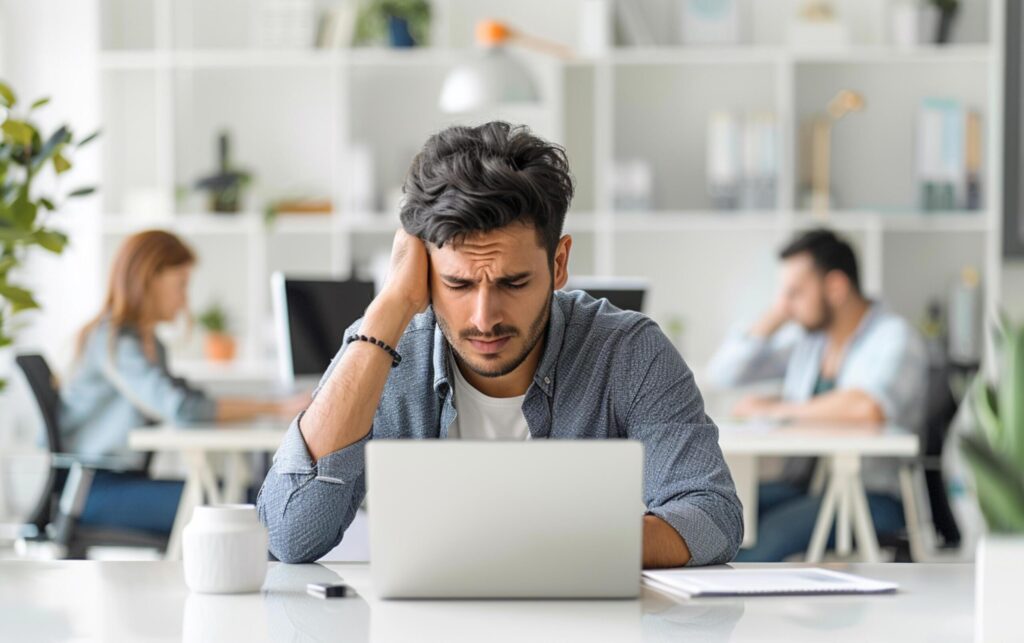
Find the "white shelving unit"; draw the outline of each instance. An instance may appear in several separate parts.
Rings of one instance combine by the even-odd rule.
[[[699,368],[733,321],[751,316],[769,302],[774,290],[775,250],[796,230],[822,224],[842,231],[859,250],[866,290],[909,318],[918,320],[929,298],[941,298],[965,264],[982,270],[988,310],[999,300],[999,206],[1003,44],[1003,0],[965,0],[961,28],[952,45],[894,48],[860,18],[850,47],[816,53],[791,49],[781,39],[788,0],[740,2],[752,21],[748,45],[721,47],[612,48],[607,54],[562,61],[523,54],[541,82],[542,106],[455,118],[435,107],[445,71],[470,53],[471,25],[481,16],[502,18],[526,31],[576,46],[583,2],[447,0],[435,3],[434,47],[411,50],[262,50],[249,47],[244,36],[248,3],[225,0],[103,0],[101,70],[105,107],[105,242],[108,257],[126,233],[157,225],[181,232],[198,250],[202,260],[194,281],[193,306],[199,308],[218,297],[227,306],[245,339],[241,363],[260,364],[268,355],[268,274],[274,270],[347,276],[389,248],[398,213],[386,210],[385,194],[398,187],[408,162],[430,133],[449,124],[501,118],[529,123],[539,134],[566,145],[579,187],[566,230],[575,237],[571,269],[576,273],[648,277],[652,285],[648,311],[659,323],[680,318],[686,327],[681,350]],[[915,209],[913,138],[920,99],[935,96],[955,98],[981,112],[984,125],[984,208],[977,212],[922,213]],[[767,211],[713,211],[705,189],[705,128],[710,111],[773,111],[781,127],[777,207]],[[834,131],[833,182],[841,202],[825,221],[798,209],[796,133],[799,123],[843,87],[864,93],[868,110],[845,119]],[[265,199],[303,193],[345,202],[347,150],[354,143],[372,147],[379,202],[372,212],[335,211],[332,215],[283,215],[268,227],[259,214]],[[250,211],[239,215],[203,214],[195,199],[175,200],[175,191],[213,168],[214,138],[222,127],[233,132],[233,160],[256,175]],[[652,162],[655,180],[653,211],[615,212],[609,179],[614,159],[638,157]],[[868,4],[884,11],[886,0],[839,3],[858,16]],[[127,196],[148,193],[152,212],[138,212]],[[645,12],[672,11],[671,2],[646,1]],[[196,357],[193,346],[177,348],[180,355]]]

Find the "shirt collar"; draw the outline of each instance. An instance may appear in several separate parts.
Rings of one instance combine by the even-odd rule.
[[[553,396],[555,373],[564,337],[566,321],[565,314],[558,301],[560,293],[556,292],[552,297],[550,313],[543,354],[533,379],[534,384],[549,397]],[[445,397],[451,387],[451,375],[448,357],[450,347],[435,317],[432,360],[434,375],[433,389],[439,397]]]

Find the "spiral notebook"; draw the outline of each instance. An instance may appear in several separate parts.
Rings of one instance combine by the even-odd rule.
[[[717,596],[786,595],[881,593],[894,592],[899,587],[895,583],[879,581],[819,568],[790,568],[786,569],[727,569],[711,570],[675,569],[643,572],[644,585],[666,593],[684,597]]]

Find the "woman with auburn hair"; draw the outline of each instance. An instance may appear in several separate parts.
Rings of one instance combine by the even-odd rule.
[[[290,419],[306,406],[308,396],[282,401],[261,401],[210,397],[167,372],[166,351],[154,332],[158,323],[172,321],[187,308],[187,288],[196,257],[192,250],[173,234],[157,229],[134,234],[123,242],[112,265],[107,293],[101,312],[79,333],[77,361],[61,393],[60,426],[66,449],[79,455],[115,457],[138,472],[144,462],[144,455],[128,450],[127,437],[131,430],[153,423],[168,422],[183,424],[208,421],[240,421],[263,415],[275,415]],[[139,475],[96,472],[79,523],[138,529],[151,532],[170,533],[183,485],[180,481],[150,479]]]

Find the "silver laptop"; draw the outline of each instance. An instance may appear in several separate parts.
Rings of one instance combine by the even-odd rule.
[[[371,569],[374,591],[383,598],[633,598],[639,594],[642,559],[642,444],[623,440],[550,440],[523,442],[416,440],[370,441],[366,453]]]

